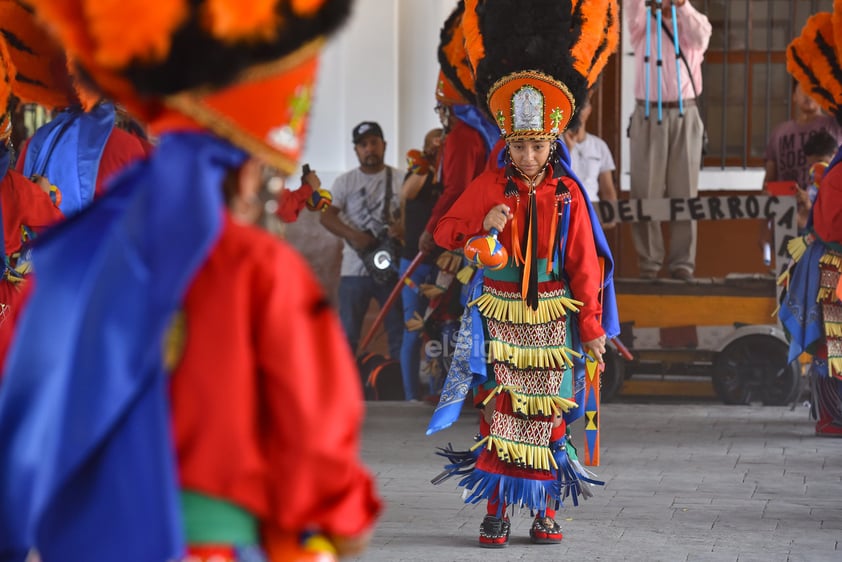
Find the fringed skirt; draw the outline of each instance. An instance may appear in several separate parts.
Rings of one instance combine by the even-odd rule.
[[[491,425],[482,423],[480,439],[472,449],[477,462],[472,470],[465,470],[465,460],[451,449],[443,452],[465,477],[459,483],[472,492],[466,501],[475,502],[485,499],[542,511],[551,502],[557,506],[565,496],[572,494],[576,504],[586,482],[593,482],[578,462],[566,435],[562,413],[577,405],[573,402],[572,375],[573,358],[581,355],[570,347],[570,312],[577,312],[580,303],[570,298],[564,283],[557,281],[539,282],[539,305],[537,311],[527,307],[521,297],[520,283],[496,280],[486,276],[482,295],[468,305],[477,307],[484,320],[485,337],[489,356],[489,380],[485,390],[492,390],[485,402],[497,397]]]

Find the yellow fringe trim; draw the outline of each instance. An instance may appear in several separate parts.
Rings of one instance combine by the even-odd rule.
[[[508,392],[512,400],[512,408],[515,413],[525,416],[558,416],[571,410],[578,407],[577,403],[562,397],[555,395],[532,395],[520,392],[520,386],[504,385],[498,385],[494,389],[482,402],[483,406],[487,405],[491,399],[504,392]]]
[[[828,372],[829,376],[834,376],[834,373],[842,373],[842,358],[838,357],[834,357],[832,358],[828,358],[828,365],[829,369]]]
[[[484,316],[493,318],[499,321],[510,322],[517,324],[543,324],[567,315],[568,311],[577,312],[584,303],[574,299],[562,296],[542,299],[539,302],[538,309],[534,310],[521,299],[506,299],[498,297],[490,293],[484,293],[479,297],[468,303],[468,307],[476,305]]]
[[[515,413],[526,416],[558,416],[572,409],[577,407],[577,403],[559,396],[539,395],[530,395],[519,392],[515,389],[507,389],[512,399],[512,408]]]
[[[826,334],[837,338],[842,337],[842,323],[832,323],[826,322],[824,323]]]
[[[491,340],[492,357],[499,361],[507,362],[521,369],[536,368],[569,368],[574,365],[571,357],[582,358],[581,354],[570,348],[562,346],[556,347],[529,348],[519,347],[497,340]]]
[[[470,265],[467,265],[458,271],[456,275],[457,279],[460,283],[464,285],[468,285],[476,269],[476,268]]]
[[[829,299],[833,295],[835,294],[835,288],[827,287],[820,287],[818,291],[816,302],[823,302]]]
[[[788,268],[778,277],[776,281],[778,285],[782,285],[783,287],[788,288],[790,279],[790,268]]]
[[[475,444],[471,449],[471,452],[484,445],[489,450],[494,449],[500,461],[539,470],[547,471],[559,468],[548,446],[537,446],[524,443],[517,443],[490,435]]]
[[[787,251],[796,263],[799,261],[806,251],[807,247],[807,244],[803,236],[799,236],[790,240],[787,245]]]
[[[833,252],[826,252],[820,257],[819,262],[823,264],[827,264],[833,266],[837,271],[842,269],[842,256],[839,255]]]

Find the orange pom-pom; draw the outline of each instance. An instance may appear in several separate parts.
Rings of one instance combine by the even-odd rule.
[[[275,36],[280,18],[276,11],[278,0],[250,0],[246,2],[239,0],[208,0],[205,6],[204,19],[204,25],[214,37],[227,41],[233,42],[251,39],[270,39]]]

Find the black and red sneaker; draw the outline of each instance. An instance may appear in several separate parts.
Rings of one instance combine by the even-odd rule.
[[[510,532],[510,523],[508,518],[501,518],[486,514],[480,527],[479,543],[482,548],[502,548],[507,546]]]
[[[556,544],[561,543],[563,536],[559,524],[551,517],[540,517],[536,517],[530,530],[530,538],[532,543],[539,544]]]

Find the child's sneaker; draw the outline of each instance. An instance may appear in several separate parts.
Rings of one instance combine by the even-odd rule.
[[[479,542],[481,547],[488,548],[502,548],[507,546],[510,532],[510,523],[508,518],[500,518],[487,514],[484,518],[480,528],[480,533]]]
[[[552,517],[542,517],[538,516],[534,521],[530,531],[530,538],[532,543],[539,544],[556,544],[562,542],[562,533],[559,525]]]

